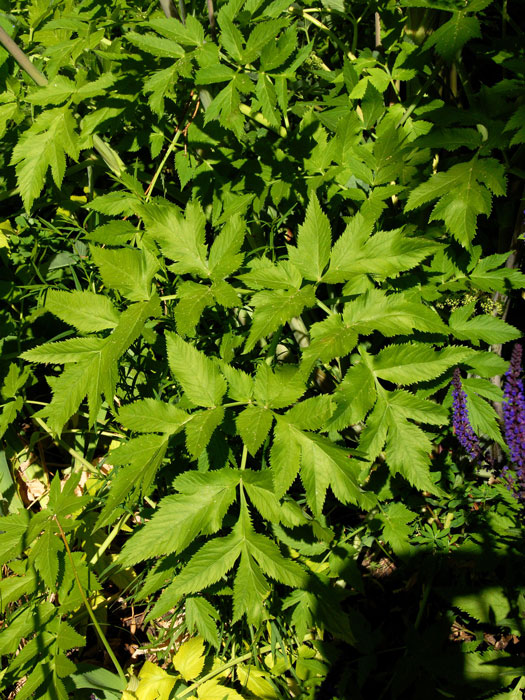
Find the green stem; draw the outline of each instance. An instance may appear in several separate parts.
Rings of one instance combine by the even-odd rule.
[[[103,555],[104,553],[116,537],[122,527],[131,516],[131,514],[124,514],[121,518],[115,525],[110,533],[102,543],[98,549],[89,561],[90,566],[95,566]]]
[[[175,696],[175,700],[183,698],[194,691],[202,684],[222,673],[226,670],[244,661],[246,661],[253,657],[253,651],[240,656],[215,669],[197,681],[187,688],[180,692]],[[272,649],[271,645],[267,645],[257,650],[260,655],[271,651]]]
[[[316,300],[316,303],[318,307],[322,309],[327,313],[330,315],[333,315],[334,313],[330,308],[321,301],[320,300]]]
[[[151,181],[146,194],[145,200],[147,203],[150,199],[155,186],[158,179],[169,157],[175,148],[176,145],[182,132],[177,126],[176,132],[168,148]]]
[[[56,515],[53,515],[54,519],[60,531],[60,534],[65,546],[72,568],[75,579],[85,607],[88,613],[91,618],[98,635],[108,654],[120,678],[125,686],[127,682],[126,677],[111,647],[98,622],[80,581],[68,542],[63,529]]]
[[[2,27],[0,27],[0,42],[16,61],[20,66],[34,81],[38,85],[42,87],[48,84],[47,78],[33,65],[29,59]]]
[[[306,11],[300,8],[293,6],[291,6],[288,11],[302,17],[318,28],[331,38],[334,43],[341,49],[350,60],[355,60],[356,58],[352,51],[348,51],[344,43],[332,30],[319,20],[311,15]]]
[[[243,445],[243,450],[241,460],[241,464],[240,468],[241,470],[245,470],[247,461],[248,451],[246,445]]]
[[[255,112],[247,105],[242,102],[239,106],[239,110],[243,114],[267,129],[273,131],[283,138],[287,137],[287,131],[283,126],[278,127],[271,124],[261,112]]]

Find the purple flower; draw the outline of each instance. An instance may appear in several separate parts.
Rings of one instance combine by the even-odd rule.
[[[455,368],[452,382],[453,386],[453,426],[455,434],[460,443],[472,459],[480,462],[482,455],[482,451],[479,441],[470,424],[468,416],[468,411],[466,402],[467,396],[462,387],[459,368]]]
[[[516,469],[516,472],[525,475],[525,400],[523,384],[521,377],[522,346],[515,343],[509,368],[505,374],[505,380],[503,407],[505,439],[510,451],[511,460]]]

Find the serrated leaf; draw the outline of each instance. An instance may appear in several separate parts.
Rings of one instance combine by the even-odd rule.
[[[257,472],[246,468],[242,473],[241,481],[251,502],[260,513],[264,519],[275,523],[280,520],[280,508],[279,501],[274,492],[272,474],[271,469],[263,469]]]
[[[261,291],[253,295],[251,301],[255,308],[249,335],[245,347],[245,352],[249,352],[255,345],[257,341],[275,331],[290,319],[301,314],[305,307],[312,307],[315,303],[315,295],[313,286],[309,285],[300,290],[289,290]]]
[[[173,205],[165,206],[150,204],[142,208],[141,212],[144,218],[147,234],[153,238],[159,245],[164,255],[175,262],[170,268],[177,274],[194,274],[208,279],[209,273],[208,263],[206,259],[205,230],[206,220],[202,209],[198,203],[189,201],[187,205],[183,216],[178,208]]]
[[[411,511],[403,503],[390,503],[381,513],[381,518],[384,524],[382,533],[385,540],[391,545],[394,552],[399,555],[405,554],[410,547],[408,538],[413,529],[408,524],[417,518],[417,514]]]
[[[45,308],[54,315],[83,333],[97,332],[109,328],[113,328],[118,324],[119,314],[108,297],[87,291],[67,291],[49,290],[46,297]]]
[[[175,578],[162,594],[149,615],[149,619],[154,619],[168,610],[186,593],[197,593],[220,580],[234,565],[241,552],[242,542],[237,532],[232,532],[231,534],[221,538],[215,538],[205,543],[193,556],[189,562]]]
[[[220,372],[218,364],[215,363],[203,353],[173,333],[167,332],[166,341],[169,366],[174,376],[181,385],[187,397],[197,406],[214,407],[220,404],[226,391],[226,383]]]
[[[261,104],[261,107],[263,115],[272,126],[280,126],[280,118],[276,108],[277,102],[277,98],[274,86],[269,76],[261,72],[259,75],[255,90],[256,95]]]
[[[454,165],[448,171],[435,174],[426,182],[412,190],[404,210],[409,211],[435,199],[440,198],[432,212],[429,220],[442,219],[454,236],[463,247],[469,248],[476,232],[477,216],[481,214],[489,214],[491,210],[492,194],[501,195],[505,190],[505,173],[502,164],[492,158],[475,158],[470,161]]]
[[[429,345],[414,342],[402,345],[392,345],[379,352],[372,360],[373,371],[377,377],[397,384],[406,385],[414,384],[418,382],[431,380],[439,376],[452,366],[456,365],[469,355],[469,348],[450,346],[446,347],[441,350],[435,350]]]
[[[234,214],[223,227],[221,231],[214,241],[210,248],[209,259],[210,277],[214,280],[221,280],[227,277],[237,270],[242,264],[244,256],[240,252],[244,239],[246,230],[246,226],[244,221],[239,214]]]
[[[250,454],[254,456],[266,438],[271,428],[273,421],[272,412],[263,406],[249,406],[237,416],[236,423],[237,429]]]
[[[256,289],[265,289],[263,288],[288,290],[293,288],[298,290],[301,286],[302,280],[301,274],[295,265],[286,260],[278,262],[274,264],[268,259],[264,258],[254,258],[250,263],[251,271],[239,276],[239,277],[245,284]]]
[[[476,17],[467,15],[465,12],[454,12],[451,18],[432,33],[425,42],[425,48],[435,46],[436,50],[447,62],[451,63],[457,58],[457,54],[468,41],[473,38],[479,38],[481,35],[479,21]]]
[[[221,30],[220,35],[220,42],[228,54],[236,61],[241,62],[243,57],[243,50],[244,42],[243,37],[238,28],[234,25],[225,8],[224,8],[217,14],[217,20]]]
[[[301,451],[301,479],[305,487],[308,503],[315,516],[321,515],[328,485],[338,500],[344,503],[352,503],[371,508],[376,498],[370,493],[366,493],[361,489],[357,480],[359,466],[355,464],[349,452],[337,446],[327,439],[311,433],[307,434],[296,431],[295,438],[300,445]]]
[[[385,449],[386,461],[393,474],[399,473],[410,483],[421,491],[426,491],[438,495],[442,495],[441,489],[436,486],[430,477],[429,467],[430,463],[430,453],[432,449],[432,444],[428,436],[417,426],[405,420],[400,420],[390,411],[387,439]]]
[[[120,407],[119,412],[119,420],[126,428],[138,432],[158,432],[172,434],[178,431],[187,422],[191,420],[191,416],[174,405],[159,400],[151,399],[142,399]]]
[[[333,398],[329,395],[322,395],[308,398],[298,403],[290,409],[284,415],[286,420],[302,430],[318,430],[324,428],[328,422],[334,410]]]
[[[192,281],[184,281],[177,286],[177,295],[179,300],[174,313],[177,326],[177,332],[182,336],[194,336],[196,327],[203,311],[206,307],[214,303],[214,298],[211,287],[201,283],[196,283]]]
[[[270,460],[273,478],[275,494],[279,497],[283,496],[291,486],[299,472],[301,452],[299,444],[294,438],[294,430],[293,426],[285,421],[278,418],[274,428],[273,441],[270,456]]]
[[[159,266],[157,259],[146,250],[126,248],[114,249],[107,249],[91,246],[91,252],[93,259],[99,270],[104,284],[111,289],[117,290],[124,296],[132,301],[140,301],[150,299],[152,294],[151,283],[154,275],[157,271]]]
[[[181,675],[185,681],[193,680],[199,676],[204,666],[205,658],[205,652],[204,641],[202,637],[193,637],[181,645],[173,658],[173,663],[174,667]]]
[[[217,629],[216,621],[219,620],[219,615],[215,608],[204,598],[195,596],[185,598],[185,607],[186,623],[190,631],[197,630],[202,637],[211,644],[218,648],[219,646],[219,639]]]
[[[435,310],[425,305],[420,301],[412,301],[403,294],[396,294],[386,295],[384,291],[379,289],[373,289],[360,296],[355,300],[345,304],[343,318],[344,324],[360,334],[369,334],[377,330],[387,337],[409,333],[415,329],[435,333],[448,333],[447,328]]]
[[[288,246],[288,253],[290,261],[297,267],[305,279],[320,282],[330,257],[331,243],[331,232],[329,220],[320,207],[317,197],[313,194],[308,205],[304,222],[299,228],[296,247]]]
[[[480,340],[489,344],[503,343],[520,338],[522,334],[517,328],[494,316],[490,315],[477,315],[468,320],[473,310],[462,307],[453,312],[450,316],[449,323],[451,329],[454,336],[461,340],[469,340],[474,344]]]
[[[264,700],[279,700],[281,696],[277,691],[275,687],[268,679],[270,676],[253,665],[246,666],[239,664],[236,668],[238,678],[241,683],[245,687],[255,696]]]
[[[263,618],[263,601],[269,594],[270,588],[260,568],[245,546],[243,551],[235,578],[234,586],[233,607],[233,622],[240,620],[244,614],[249,624],[260,625]]]
[[[375,402],[376,398],[376,387],[373,373],[365,362],[361,362],[348,370],[343,380],[334,394],[336,407],[327,427],[335,430],[339,430],[362,421]]]
[[[128,540],[123,549],[120,559],[124,566],[132,565],[147,558],[181,552],[200,534],[212,534],[218,531],[229,507],[235,498],[236,490],[240,477],[237,471],[223,469],[212,472],[193,474],[192,482],[184,481],[184,476],[176,481],[176,486],[182,493],[165,497],[151,520]]]
[[[132,31],[124,34],[125,38],[136,47],[153,55],[159,57],[180,58],[185,55],[184,49],[173,41],[168,39],[161,38],[152,33],[142,34]]]
[[[40,193],[44,185],[47,171],[50,167],[56,187],[61,188],[66,166],[66,154],[76,161],[79,153],[78,137],[75,131],[76,121],[67,107],[46,110],[40,114],[29,129],[22,134],[12,153],[11,164],[16,166],[17,181],[26,211],[30,210],[35,199]]]
[[[193,458],[197,459],[205,449],[209,442],[216,428],[220,425],[224,418],[224,413],[225,409],[221,406],[216,407],[193,413],[190,421],[185,424],[186,440],[186,444],[188,451]]]
[[[318,358],[324,363],[329,363],[332,359],[345,357],[355,346],[358,338],[357,333],[350,325],[344,322],[339,314],[332,314],[322,321],[313,324],[310,328],[311,341],[309,346],[303,351],[302,362],[309,369]]]
[[[476,595],[468,594],[460,594],[454,595],[450,602],[454,607],[458,607],[461,611],[465,612],[479,622],[486,624],[503,624],[511,610],[509,598],[499,586],[484,588],[476,592]]]
[[[108,463],[122,466],[113,477],[110,490],[105,504],[95,525],[95,530],[113,521],[118,516],[118,509],[130,492],[139,490],[143,494],[147,494],[150,490],[153,479],[164,458],[168,444],[168,438],[164,435],[145,435],[133,439],[110,454],[108,458]]]
[[[243,696],[241,695],[235,690],[217,682],[216,680],[212,679],[201,684],[197,690],[198,700],[244,700]]]
[[[261,363],[257,369],[255,378],[253,391],[256,401],[264,407],[275,409],[285,408],[296,401],[303,395],[306,390],[305,379],[303,375],[296,367],[290,366],[277,367],[274,371],[265,363]]]
[[[46,343],[26,352],[21,355],[22,358],[28,361],[43,363],[48,363],[65,364],[77,362],[88,361],[94,356],[99,356],[106,343],[106,339],[90,337],[88,338],[73,338],[61,341]]]
[[[371,236],[372,223],[359,215],[347,226],[345,231],[333,246],[330,262],[330,266],[322,280],[328,283],[337,283],[346,281],[356,274],[372,274],[386,277],[413,268],[436,249],[436,244],[421,237],[408,237],[402,229],[390,231],[380,231]]]

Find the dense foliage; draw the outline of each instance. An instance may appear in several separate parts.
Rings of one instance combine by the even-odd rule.
[[[83,0],[0,0],[0,52],[0,328],[0,508],[0,693],[3,698],[132,700],[278,698],[352,699],[521,697],[525,682],[523,630],[525,612],[523,500],[525,491],[525,403],[520,372],[524,274],[519,271],[524,205],[525,43],[518,0],[323,0],[315,7],[279,0],[231,0],[217,4]]]

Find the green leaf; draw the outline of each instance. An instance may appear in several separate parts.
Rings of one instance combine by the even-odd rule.
[[[522,334],[517,328],[494,316],[490,315],[477,315],[473,318],[468,320],[474,310],[474,304],[470,304],[459,308],[450,314],[449,324],[454,336],[461,340],[468,340],[475,344],[480,340],[489,344],[503,343],[520,338]]]
[[[13,150],[11,164],[16,166],[17,181],[26,211],[30,210],[35,199],[40,193],[44,185],[47,171],[50,167],[56,187],[61,188],[66,166],[66,155],[77,161],[79,152],[78,139],[75,129],[75,119],[67,107],[45,110],[37,117],[30,128],[24,132]]]
[[[286,260],[277,262],[275,265],[269,259],[264,258],[254,258],[250,263],[251,271],[238,277],[247,285],[256,289],[262,289],[266,288],[287,290],[291,288],[299,289],[301,287],[302,277],[298,269],[291,262]]]
[[[132,301],[140,301],[149,299],[152,295],[151,282],[159,267],[157,259],[146,250],[126,248],[114,249],[107,249],[91,246],[91,253],[94,261],[99,269],[103,282],[108,288],[117,290],[124,296]]]
[[[366,508],[372,507],[376,500],[373,494],[364,492],[360,487],[357,478],[360,468],[352,458],[348,451],[337,446],[327,439],[314,434],[295,431],[295,438],[301,448],[301,479],[305,487],[308,503],[316,518],[321,515],[328,485],[338,500],[344,503],[353,503]]]
[[[179,431],[184,424],[191,420],[191,416],[174,405],[158,400],[149,398],[139,400],[119,408],[119,420],[125,427],[133,431],[146,433],[155,432],[173,434]]]
[[[256,560],[264,574],[277,581],[292,587],[303,588],[307,583],[308,577],[304,570],[296,563],[283,557],[276,543],[265,536],[255,532],[249,520],[247,513],[241,511],[241,515],[234,529],[242,543],[243,550]]]
[[[430,254],[436,250],[436,244],[423,238],[407,236],[402,229],[390,231],[380,231],[371,236],[372,222],[358,214],[347,227],[345,231],[333,246],[329,269],[322,279],[328,283],[337,283],[346,281],[356,274],[372,274],[384,277],[390,276],[414,267]]]
[[[112,478],[111,487],[105,504],[95,525],[95,530],[100,528],[112,522],[118,515],[118,509],[130,492],[139,489],[143,495],[147,495],[151,487],[154,477],[164,458],[168,444],[168,438],[164,435],[145,435],[133,439],[109,454],[108,463],[121,467]]]
[[[309,369],[311,368],[318,358],[324,363],[329,363],[332,359],[345,357],[356,345],[358,338],[356,330],[349,324],[344,322],[339,314],[332,314],[322,321],[315,323],[310,327],[311,343],[303,352],[302,359],[302,364]]]
[[[38,416],[48,418],[50,427],[58,434],[65,423],[77,409],[84,397],[88,397],[90,420],[94,422],[101,404],[101,394],[112,404],[117,378],[117,361],[120,357],[141,333],[147,318],[158,313],[158,298],[155,294],[148,302],[141,302],[133,304],[122,313],[117,326],[109,337],[105,339],[89,338],[75,339],[89,342],[102,341],[99,350],[77,364],[64,370],[60,376],[50,381],[53,391],[53,398],[49,405],[37,413]],[[52,347],[53,343],[47,345]]]
[[[386,459],[389,468],[394,474],[399,473],[419,490],[441,495],[441,491],[430,478],[429,468],[430,464],[430,453],[432,449],[432,444],[428,436],[417,426],[405,420],[399,420],[391,410],[389,417],[389,423],[387,440],[385,449]]]
[[[98,337],[90,337],[88,338],[73,338],[62,341],[46,343],[31,350],[27,351],[20,356],[24,359],[33,362],[48,363],[65,364],[90,360],[93,356],[98,357],[106,344],[106,340]]]
[[[317,197],[313,194],[308,205],[304,222],[299,228],[297,239],[297,247],[288,246],[288,253],[290,261],[295,265],[305,279],[318,282],[322,279],[323,273],[329,261],[331,246],[331,233],[329,220],[320,207]]]
[[[184,25],[178,20],[173,17],[158,17],[149,20],[149,26],[162,35],[171,40],[187,46],[199,46],[204,44],[204,29],[201,23],[194,17],[188,14]]]
[[[214,303],[214,298],[211,287],[201,283],[196,283],[192,281],[184,281],[177,286],[177,295],[179,300],[174,313],[177,326],[177,332],[182,336],[194,336],[196,327],[203,311],[206,307]]]
[[[220,404],[226,391],[226,383],[219,370],[219,366],[203,353],[173,333],[166,332],[166,341],[169,366],[174,376],[180,384],[188,399],[197,406],[214,407]]]
[[[295,366],[287,366],[277,367],[274,371],[265,363],[261,363],[257,369],[255,378],[253,391],[256,401],[264,407],[275,409],[285,408],[299,399],[304,393],[306,389],[304,376]]]
[[[244,546],[235,578],[233,593],[233,622],[240,620],[244,614],[248,623],[259,626],[264,618],[264,612],[263,603],[270,593],[270,587],[257,563],[246,546]]]
[[[279,497],[283,496],[291,486],[299,472],[301,454],[299,442],[295,440],[295,430],[293,426],[284,420],[277,418],[275,426],[272,446],[270,456],[270,460],[273,476],[274,488],[275,494]]]
[[[0,563],[4,564],[21,555],[27,545],[26,539],[26,535],[30,520],[30,516],[28,512],[22,509],[19,513],[7,515],[2,517],[2,530],[0,533]]]
[[[337,389],[334,395],[336,407],[332,417],[327,426],[329,429],[339,430],[362,421],[375,402],[376,398],[376,387],[373,373],[364,361],[349,368],[343,380]]]
[[[431,346],[414,342],[401,345],[392,345],[379,352],[372,360],[372,365],[374,373],[377,377],[397,384],[408,385],[423,381],[428,381],[438,377],[451,367],[456,365],[469,355],[469,349],[455,346],[449,346],[439,350],[434,350]]]
[[[302,430],[318,430],[324,428],[328,422],[334,410],[333,397],[330,395],[322,395],[310,397],[298,403],[287,411],[284,415],[286,420]]]
[[[453,606],[458,608],[480,622],[486,624],[495,624],[500,625],[504,624],[511,611],[509,599],[500,586],[492,586],[476,592],[476,595],[468,594],[462,594],[454,595],[450,602]]]
[[[182,551],[201,534],[213,534],[219,530],[226,512],[235,498],[236,488],[240,479],[239,472],[227,468],[205,473],[186,472],[174,482],[180,494],[167,496],[161,502],[152,519],[141,529],[134,533],[125,545],[120,556],[121,563],[126,567],[148,558]]]
[[[279,503],[279,501],[274,492],[272,473],[271,469],[263,469],[257,472],[248,469],[242,470],[241,482],[252,503],[264,519],[274,523],[279,522],[281,509]]]
[[[49,290],[46,297],[45,308],[54,315],[83,333],[91,333],[115,327],[118,323],[119,313],[107,297],[87,291],[65,291]]]
[[[148,204],[141,209],[145,224],[147,234],[157,242],[165,256],[175,262],[170,268],[177,274],[194,274],[205,278],[209,278],[209,270],[206,258],[205,231],[206,220],[202,209],[198,203],[189,201],[183,217],[178,208],[173,205],[162,205]]]
[[[275,331],[290,319],[301,314],[305,307],[312,307],[315,303],[314,286],[309,285],[300,290],[293,289],[287,291],[279,289],[275,291],[261,291],[253,295],[251,300],[255,308],[249,335],[245,347],[245,352],[249,352],[255,345],[257,341]]]
[[[237,416],[236,423],[237,429],[250,454],[254,456],[266,438],[271,428],[273,421],[273,416],[270,410],[262,406],[249,406]]]
[[[210,277],[214,280],[221,280],[227,277],[237,270],[242,264],[244,257],[240,252],[244,239],[246,231],[245,221],[238,214],[234,214],[224,226],[219,234],[212,243],[210,250],[209,259]]]
[[[268,120],[269,124],[275,126],[279,126],[281,121],[278,113],[276,109],[277,101],[277,97],[274,86],[269,76],[263,73],[259,73],[259,75],[255,90],[256,95],[261,104],[263,116]]]
[[[184,595],[188,593],[197,593],[218,581],[232,569],[241,552],[243,544],[238,532],[233,531],[230,535],[220,538],[215,538],[205,543],[193,556],[189,562],[175,578],[162,594],[147,619],[154,619],[168,610]]]
[[[217,20],[221,31],[219,37],[220,43],[231,57],[238,62],[242,62],[243,56],[243,49],[244,41],[241,33],[239,30],[233,23],[224,7],[217,15]]]
[[[219,620],[219,615],[215,608],[205,599],[199,596],[186,597],[185,604],[186,624],[190,632],[197,631],[204,639],[217,648],[219,647],[219,639],[217,629],[216,621]]]
[[[407,334],[415,329],[435,333],[447,333],[448,329],[434,309],[423,304],[421,300],[412,302],[404,293],[387,295],[381,289],[373,289],[345,305],[343,315],[344,324],[360,334],[369,334],[377,330],[386,336],[391,336]]]
[[[186,681],[194,679],[199,676],[203,669],[205,660],[205,652],[204,639],[201,637],[192,637],[181,645],[172,659],[174,667]]]
[[[429,220],[442,219],[447,227],[462,246],[468,249],[476,232],[477,218],[479,214],[490,214],[493,194],[502,196],[505,192],[505,174],[503,165],[492,158],[475,158],[470,161],[454,165],[448,171],[435,174],[426,182],[411,191],[404,211],[410,211],[439,197]]]
[[[151,33],[141,34],[131,31],[124,34],[126,40],[138,48],[157,57],[182,58],[185,54],[184,49],[173,41],[168,39],[161,38]]]
[[[187,422],[185,426],[186,438],[186,444],[188,451],[193,458],[197,459],[205,449],[209,442],[215,430],[223,422],[225,409],[220,406],[201,411],[197,411],[191,415],[191,421]]]
[[[479,21],[476,17],[466,15],[466,12],[454,12],[451,18],[437,29],[432,32],[425,43],[425,48],[435,46],[437,52],[441,56],[450,64],[456,59],[459,52],[466,43],[473,38],[480,38],[481,36]]]

